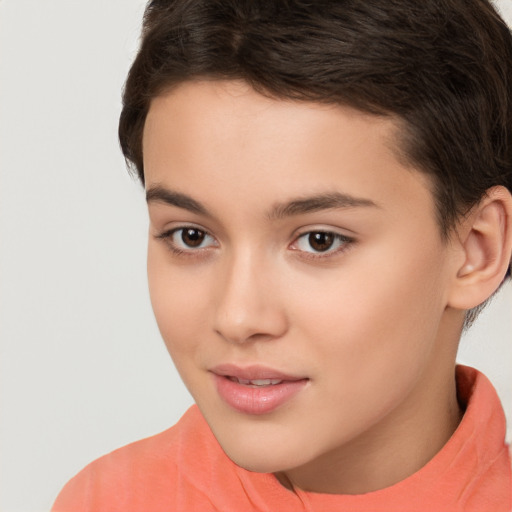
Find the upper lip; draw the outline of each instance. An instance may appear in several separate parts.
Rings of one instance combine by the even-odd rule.
[[[290,375],[278,370],[258,364],[246,366],[239,366],[229,363],[217,365],[209,370],[218,376],[234,377],[238,379],[249,380],[255,380],[272,379],[286,381],[296,381],[305,379],[307,377]]]

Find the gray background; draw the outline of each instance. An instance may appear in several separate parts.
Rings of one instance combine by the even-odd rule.
[[[116,133],[122,83],[136,50],[143,0],[0,0],[0,388],[1,392],[0,451],[0,512],[40,512],[48,510],[60,487],[89,461],[119,446],[169,427],[192,402],[177,376],[154,323],[148,297],[145,272],[146,215],[142,188],[128,177],[117,144]],[[483,369],[498,387],[508,415],[512,418],[512,286],[507,287],[463,342],[460,360]],[[497,2],[507,19],[512,21],[512,0]]]

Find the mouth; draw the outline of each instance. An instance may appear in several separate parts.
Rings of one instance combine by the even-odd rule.
[[[227,376],[228,379],[239,384],[246,386],[257,387],[255,388],[262,387],[273,386],[275,385],[280,384],[284,381],[280,379],[253,379],[255,380],[243,379],[232,376]]]
[[[230,364],[215,367],[211,370],[219,396],[231,408],[238,412],[250,415],[268,414],[290,402],[304,388],[310,379],[304,377],[288,375],[273,369],[261,366],[239,367]]]

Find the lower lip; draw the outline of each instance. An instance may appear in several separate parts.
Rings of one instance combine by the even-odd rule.
[[[293,398],[307,384],[307,379],[292,381],[284,381],[279,384],[266,386],[253,386],[243,385],[224,376],[214,375],[218,392],[221,398],[230,406],[237,411],[247,414],[258,415],[270,413]]]

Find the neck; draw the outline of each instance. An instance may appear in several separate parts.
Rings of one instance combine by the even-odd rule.
[[[452,343],[444,336],[440,336],[439,350],[433,351],[438,355],[431,360],[406,399],[385,418],[368,430],[338,449],[318,458],[304,466],[275,475],[286,488],[298,487],[306,491],[331,494],[363,494],[391,486],[407,478],[420,469],[440,451],[455,431],[463,415],[458,404],[455,377],[455,361],[457,342]],[[461,330],[453,329],[452,335],[458,340]]]

